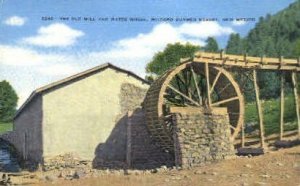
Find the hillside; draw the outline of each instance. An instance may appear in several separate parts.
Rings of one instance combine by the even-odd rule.
[[[251,31],[248,34],[245,38],[240,38],[238,34],[232,34],[230,38],[226,47],[226,52],[230,54],[235,54],[246,53],[252,56],[260,56],[265,55],[269,57],[277,57],[281,55],[289,58],[293,57],[297,57],[300,55],[300,51],[298,51],[300,43],[300,0],[298,0],[279,12],[274,15],[269,14],[264,17],[260,17],[259,21]]]
[[[297,0],[286,8],[273,15],[268,14],[264,17],[261,17],[253,29],[248,32],[247,37],[241,38],[239,34],[231,34],[226,47],[226,53],[231,54],[242,54],[246,53],[251,56],[258,56],[277,57],[282,56],[286,58],[296,58],[300,56],[300,0]],[[264,72],[260,71],[258,75],[259,85],[261,88],[261,98],[264,99],[276,98],[279,96],[280,88],[280,81],[278,72]],[[286,86],[291,88],[291,78],[289,74],[286,74]],[[254,95],[246,92],[246,98],[249,102],[254,100]]]

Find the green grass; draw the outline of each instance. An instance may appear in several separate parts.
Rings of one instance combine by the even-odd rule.
[[[8,131],[12,131],[13,126],[11,122],[6,123],[0,122],[0,134],[2,134]]]
[[[265,133],[267,135],[275,133],[279,133],[280,110],[280,99],[270,99],[272,100],[262,101],[264,123]],[[293,130],[297,128],[296,121],[296,115],[294,97],[291,95],[289,95],[285,97],[285,103],[284,122],[285,122],[284,126],[284,130],[286,131]],[[258,116],[257,112],[256,103],[254,102],[255,103],[250,103],[246,104],[245,117],[245,121],[246,125],[250,123],[256,123],[255,128],[258,128]]]

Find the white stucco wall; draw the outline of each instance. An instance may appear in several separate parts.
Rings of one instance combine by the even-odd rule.
[[[124,83],[130,83],[141,88],[148,89],[148,85],[143,83],[135,78],[124,73],[119,72],[113,69],[108,68],[103,71],[52,91],[44,94],[43,99],[43,142],[44,150],[43,155],[45,158],[67,153],[74,153],[83,159],[92,160],[95,158],[95,151],[101,143],[105,143],[110,136],[118,120],[122,117],[119,98],[121,86]]]

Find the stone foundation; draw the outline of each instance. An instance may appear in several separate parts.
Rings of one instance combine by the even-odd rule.
[[[140,108],[129,114],[128,118],[127,135],[127,162],[130,168],[141,169],[148,169],[160,167],[165,165],[170,167],[174,165],[174,155],[166,152],[161,149],[151,138],[146,125],[144,111]]]
[[[59,155],[54,157],[48,158],[44,158],[43,169],[44,170],[46,171],[58,169],[73,168],[78,168],[83,167],[88,168],[92,168],[92,162],[90,161],[82,160],[78,157],[75,155],[71,153],[66,153],[68,154]]]
[[[234,155],[234,148],[233,144],[230,139],[230,129],[229,120],[226,108],[214,108],[211,110],[206,110],[198,108],[191,108],[175,107],[170,110],[174,113],[173,117],[175,125],[175,130],[174,134],[175,162],[176,166],[180,166],[184,168],[189,167],[200,165],[206,162],[210,162],[216,160],[220,160],[230,156]]]

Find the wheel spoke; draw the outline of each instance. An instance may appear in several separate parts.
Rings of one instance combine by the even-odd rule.
[[[219,92],[218,90],[218,94],[221,94],[225,89],[231,85],[231,83],[226,84]]]
[[[221,72],[220,70],[215,78],[210,90],[210,93],[212,93],[217,82],[221,74]]]
[[[175,80],[179,90],[181,90],[180,82],[181,82],[183,86],[184,84],[184,83],[179,76],[176,75],[176,79]],[[184,104],[184,98],[181,96],[182,103]]]
[[[230,128],[234,130],[236,130],[236,128],[234,126],[230,125]]]
[[[207,103],[209,107],[211,104],[210,89],[209,74],[209,67],[208,63],[205,63],[205,68],[206,82],[207,97],[208,103]]]
[[[192,75],[193,73],[193,78],[197,92],[197,94],[199,99],[199,103],[201,106],[202,102],[202,99],[198,85],[196,78],[196,75],[192,67],[191,66]]]
[[[240,98],[238,96],[234,96],[236,97],[233,97],[223,100],[213,103],[212,106],[215,106],[226,103],[237,100]]]
[[[186,99],[190,101],[195,104],[195,105],[200,106],[199,103],[198,103],[192,99],[185,95],[181,92],[172,86],[170,85],[168,85],[169,88],[173,90],[173,91],[177,93]]]

